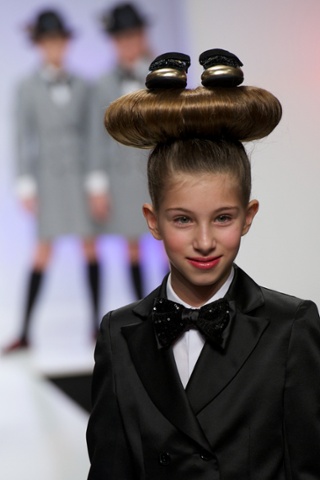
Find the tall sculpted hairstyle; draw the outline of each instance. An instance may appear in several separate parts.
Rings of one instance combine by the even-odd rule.
[[[262,138],[270,134],[280,121],[282,113],[281,105],[277,98],[264,89],[249,86],[233,87],[200,87],[193,89],[179,89],[141,90],[124,96],[111,103],[105,114],[105,126],[111,136],[122,144],[139,148],[151,149],[148,162],[148,177],[149,193],[155,209],[158,210],[165,188],[175,172],[193,173],[229,173],[237,180],[244,205],[249,202],[251,190],[251,171],[249,159],[242,143]]]

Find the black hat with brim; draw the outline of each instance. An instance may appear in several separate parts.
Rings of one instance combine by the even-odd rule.
[[[40,13],[37,17],[34,23],[28,26],[27,29],[30,34],[31,39],[34,41],[40,40],[41,38],[48,37],[54,37],[58,36],[68,38],[72,36],[73,34],[72,30],[68,27],[66,25],[63,19],[60,14],[55,11],[49,10]]]
[[[125,3],[117,6],[102,16],[102,20],[105,31],[112,35],[133,29],[145,28],[148,24],[147,19],[139,12],[135,6],[129,3]]]

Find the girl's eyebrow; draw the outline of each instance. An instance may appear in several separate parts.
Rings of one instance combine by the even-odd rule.
[[[225,205],[227,206],[220,207],[212,212],[216,214],[217,214],[228,211],[233,211],[237,212],[241,209],[237,206]],[[183,207],[171,207],[165,210],[168,212],[175,212],[180,213],[191,214],[194,212],[191,210],[187,209]]]
[[[190,212],[192,211],[185,208],[181,207],[171,207],[165,210],[170,211],[177,211],[186,212]]]
[[[230,205],[226,206],[220,208],[214,211],[216,212],[216,213],[228,211],[238,211],[241,209],[237,206],[228,206]]]

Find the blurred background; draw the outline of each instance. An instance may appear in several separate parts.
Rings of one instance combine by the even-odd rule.
[[[188,85],[192,87],[199,84],[202,68],[198,63],[199,53],[215,47],[231,50],[242,60],[246,84],[264,87],[276,95],[283,105],[283,120],[270,137],[246,146],[251,154],[253,174],[253,196],[260,200],[260,211],[248,236],[244,238],[237,263],[260,284],[320,303],[319,273],[320,259],[318,248],[320,241],[320,167],[318,141],[320,101],[319,89],[320,81],[320,3],[316,0],[260,0],[225,1],[217,0],[136,0],[136,4],[150,20],[148,33],[154,56],[167,51],[185,52],[191,56]],[[85,479],[88,471],[85,432],[88,415],[87,395],[89,390],[94,344],[89,334],[90,307],[82,273],[83,263],[80,246],[76,237],[60,238],[56,245],[46,284],[35,310],[31,332],[32,348],[0,358],[0,477],[9,480],[58,480]],[[99,18],[104,11],[118,3],[110,0],[84,0],[54,1],[49,4],[38,0],[12,0],[3,7],[1,18],[0,142],[0,347],[10,341],[18,331],[24,299],[25,280],[35,239],[35,222],[33,217],[22,209],[15,195],[14,105],[17,83],[37,64],[37,56],[24,31],[25,26],[40,10],[48,8],[59,9],[76,33],[68,53],[68,67],[93,83],[104,72],[113,67],[115,60],[113,45],[103,33]],[[101,314],[135,299],[127,272],[124,238],[115,235],[101,235],[97,241],[102,264],[102,289]],[[165,266],[160,245],[145,234],[142,240],[145,293],[151,290],[161,281]]]

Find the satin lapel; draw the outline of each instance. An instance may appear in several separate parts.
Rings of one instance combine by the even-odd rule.
[[[138,374],[148,394],[153,402],[157,407],[170,422],[200,445],[204,449],[211,451],[207,440],[191,408],[186,394],[179,377],[171,350],[159,349],[157,345],[152,324],[148,319],[139,324],[127,326],[122,328],[122,332],[126,339],[132,359]]]
[[[196,415],[223,390],[232,380],[237,374],[247,359],[258,343],[261,336],[269,323],[268,319],[256,318],[240,313],[236,313],[232,320],[232,329],[228,344],[224,351],[220,351],[211,346],[207,341],[197,363],[186,389],[189,401]]]

